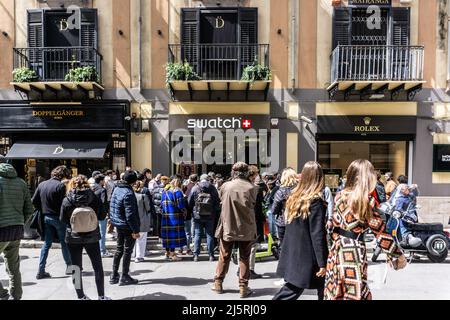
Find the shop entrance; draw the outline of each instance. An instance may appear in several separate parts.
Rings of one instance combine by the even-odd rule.
[[[326,179],[326,183],[335,193],[338,189],[340,181],[345,174],[348,167],[355,159],[366,159],[372,162],[376,170],[379,170],[383,174],[387,172],[392,172],[396,178],[400,175],[408,175],[410,169],[409,165],[410,141],[320,141],[318,144],[318,161],[324,169]]]

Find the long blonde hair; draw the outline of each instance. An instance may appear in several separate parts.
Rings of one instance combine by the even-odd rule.
[[[298,182],[297,178],[297,174],[295,170],[291,168],[287,168],[282,172],[281,179],[281,187],[291,187],[295,186]]]
[[[360,159],[353,162],[349,167],[346,174],[347,178],[346,186],[343,192],[347,202],[353,212],[358,219],[364,222],[368,222],[372,217],[372,209],[370,204],[369,195],[376,189],[377,178],[374,166],[367,160]]]
[[[323,170],[320,165],[316,162],[311,161],[311,162],[306,163],[302,171],[300,183],[293,191],[286,203],[287,213],[286,219],[289,224],[298,217],[306,219],[310,216],[310,206],[314,198],[322,197],[322,193],[325,186]]]

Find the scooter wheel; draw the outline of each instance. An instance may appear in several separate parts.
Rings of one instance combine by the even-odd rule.
[[[447,240],[445,236],[439,234],[435,234],[428,239],[426,245],[428,251],[428,255],[427,255],[430,260],[435,263],[441,263],[445,261],[448,255],[448,244]]]
[[[276,260],[279,260],[280,256],[279,253],[280,255],[278,247],[275,247],[275,245],[272,249],[273,256],[274,256]]]

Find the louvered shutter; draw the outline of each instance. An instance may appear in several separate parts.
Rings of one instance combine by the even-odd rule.
[[[258,57],[258,8],[240,8],[239,13],[239,42],[242,46],[241,51],[240,64],[241,64],[240,68],[241,72],[247,66],[252,64],[256,60],[260,63],[264,63],[263,57]]]
[[[182,43],[181,55],[182,61],[186,60],[188,62],[193,66],[196,71],[198,71],[198,55],[199,33],[199,10],[194,8],[183,8],[181,14],[181,45]]]
[[[401,46],[410,46],[410,8],[400,8],[394,7],[396,8],[392,8],[392,45]]]
[[[95,64],[96,55],[92,48],[97,49],[98,47],[98,31],[97,26],[98,24],[97,9],[81,9],[81,19],[80,42],[80,46],[86,48],[80,51],[80,59],[81,65],[91,65]]]
[[[27,10],[28,28],[28,48],[30,48],[28,53],[29,65],[28,67],[34,70],[38,75],[43,76],[42,65],[42,53],[40,49],[32,49],[35,48],[42,48],[44,45],[44,35],[43,31],[44,15],[44,10]]]
[[[333,49],[340,45],[351,45],[351,11],[349,8],[341,7],[334,9],[333,20]]]

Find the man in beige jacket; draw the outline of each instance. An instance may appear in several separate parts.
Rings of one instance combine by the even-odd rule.
[[[222,204],[222,209],[218,227],[216,233],[216,237],[220,242],[220,257],[217,266],[213,290],[219,294],[223,293],[223,288],[222,284],[228,271],[234,244],[236,243],[239,249],[240,259],[240,275],[239,280],[240,294],[241,298],[247,298],[252,292],[248,287],[248,283],[250,278],[249,259],[252,246],[256,240],[257,234],[254,209],[258,190],[248,179],[249,169],[248,165],[242,162],[238,162],[232,167],[233,180],[224,184],[220,190],[220,196]]]

